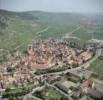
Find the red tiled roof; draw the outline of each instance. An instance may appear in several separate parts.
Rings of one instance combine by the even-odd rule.
[[[92,86],[93,82],[92,80],[87,80],[83,82],[80,87],[83,88],[81,89],[87,88]]]
[[[48,66],[48,64],[46,63],[42,64],[38,64],[32,63],[29,65],[33,68],[44,68]]]

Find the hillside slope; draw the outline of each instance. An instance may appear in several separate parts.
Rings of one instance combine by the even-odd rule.
[[[2,10],[0,10],[0,57],[2,62],[3,58],[5,59],[5,57],[7,54],[7,52],[13,53],[16,51],[24,51],[27,46],[31,43],[32,39],[39,38],[46,38],[52,36],[54,37],[64,35],[64,33],[68,33],[72,31],[78,27],[79,25],[83,26],[82,23],[84,24],[86,22],[87,24],[87,22],[83,20],[86,19],[84,20],[92,19],[92,16],[89,17],[84,15],[79,14],[65,13],[53,13],[37,11],[19,12],[13,12]],[[95,36],[101,39],[103,39],[103,33],[102,35],[103,29],[103,23],[102,16],[98,17],[100,18],[97,17],[96,16],[94,20],[92,20],[99,24],[96,30],[95,31],[96,35]],[[91,34],[88,32],[89,28],[87,27],[81,27],[83,28],[73,34],[79,37],[83,40],[86,40],[91,38]],[[99,33],[98,31],[99,29]],[[6,54],[5,52],[6,50]],[[2,49],[4,50],[1,50]],[[3,52],[5,53],[2,53]]]
[[[26,44],[27,47],[27,45],[33,38],[37,37],[38,34],[36,33],[42,32],[42,33],[46,31],[41,32],[43,31],[41,30],[45,30],[48,26],[49,28],[50,33],[42,34],[46,36],[48,35],[46,34],[51,35],[57,33],[57,34],[62,33],[67,31],[68,33],[69,29],[71,31],[76,26],[75,23],[77,23],[77,22],[73,20],[71,22],[71,19],[73,19],[70,14],[69,18],[68,19],[68,15],[65,15],[53,13],[49,13],[36,11],[30,12],[23,12],[19,13],[6,11],[2,10],[0,10],[0,47],[5,49],[9,49],[11,50],[12,48],[16,48],[16,46],[21,45],[19,44],[25,43],[24,47],[22,48],[24,48]]]

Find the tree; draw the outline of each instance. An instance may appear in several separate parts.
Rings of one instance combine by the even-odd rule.
[[[7,71],[10,72],[12,72],[16,69],[13,67],[7,67]]]

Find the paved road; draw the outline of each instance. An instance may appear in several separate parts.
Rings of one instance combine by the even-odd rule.
[[[81,69],[82,67],[87,68],[88,64],[90,64],[96,60],[100,55],[101,52],[99,51],[101,50],[97,50],[96,53],[97,54],[93,57],[94,58],[89,61],[76,68],[68,69],[64,71],[56,72],[44,74],[47,75],[58,75],[64,73],[64,74],[69,72]],[[27,97],[32,97],[38,100],[40,100],[42,99],[36,98],[33,96],[32,95],[35,91],[39,89],[39,90],[44,87],[36,87],[38,88],[34,88],[29,94],[25,95],[25,96],[23,100],[27,100]],[[71,100],[73,99],[71,98],[70,97],[70,96],[59,89],[57,88],[53,85],[49,84],[46,82],[46,84],[54,88],[61,93],[67,97]],[[90,72],[91,72],[91,71],[90,70]]]
[[[100,55],[100,51],[98,50],[97,49],[96,54],[92,59],[87,62],[83,64],[78,67],[70,69],[68,69],[64,71],[57,72],[47,73],[44,75],[58,75],[64,73],[65,74],[69,72],[81,69],[83,67],[86,69],[87,68],[89,64],[93,63]]]
[[[44,29],[36,33],[37,34],[39,34],[48,30],[50,27],[49,26]]]
[[[49,84],[46,82],[47,86],[48,86],[52,87],[65,96],[68,97],[69,100],[70,100],[70,99],[69,95],[65,93],[61,90],[53,85]]]
[[[87,68],[88,64],[89,64],[95,61],[98,57],[99,55],[100,57],[100,51],[96,51],[96,54],[94,58],[82,65],[76,68],[68,69],[64,71],[56,72],[44,74],[47,75],[58,75],[64,73],[64,74],[69,72],[81,69],[82,67]],[[31,93],[33,93],[37,90],[42,88],[44,87],[36,87],[38,88],[34,88],[30,93],[25,96],[23,100],[27,100],[27,97],[35,97],[31,95],[33,94]],[[53,85],[49,84],[46,82],[47,85],[51,86],[61,93],[63,94],[71,100],[73,99],[71,98],[70,97],[70,96],[59,89],[57,88]],[[39,100],[41,99],[36,98]]]
[[[32,95],[35,91],[40,90],[44,88],[44,86],[41,87],[38,87],[34,88],[31,92],[23,97],[23,100],[29,100],[26,98],[30,97],[35,99],[33,100],[43,100]]]
[[[65,38],[71,36],[73,33],[81,28],[81,26],[78,26],[77,28],[68,33],[65,33],[64,39]]]
[[[96,74],[102,77],[103,77],[103,75],[93,71],[85,70],[88,72]]]

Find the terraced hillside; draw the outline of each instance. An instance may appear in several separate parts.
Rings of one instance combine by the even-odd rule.
[[[19,12],[13,12],[2,10],[0,10],[0,57],[2,60],[0,60],[1,61],[3,61],[3,58],[5,59],[7,57],[4,57],[10,53],[11,54],[12,54],[16,51],[24,51],[27,46],[31,43],[32,39],[39,38],[46,38],[51,36],[52,37],[64,36],[65,33],[69,33],[74,30],[79,26],[81,25],[82,27],[81,22],[85,23],[84,22],[84,19],[89,19],[89,18],[84,16],[84,15],[79,14],[65,13],[53,13],[37,11]],[[79,37],[83,40],[86,40],[91,38],[91,34],[89,33],[88,32],[88,28],[83,27],[73,34]],[[97,29],[95,32],[96,34],[94,35],[98,38],[103,39],[103,33],[102,35],[103,29],[103,24],[101,20],[99,20],[103,18],[97,18],[94,20],[98,22],[98,25],[96,25]]]
[[[66,32],[71,31],[76,25],[71,27],[71,24],[68,22],[66,22],[68,18],[68,20],[72,17],[67,18],[69,17],[62,15],[63,14],[48,13],[36,11],[28,12],[22,12],[18,13],[16,12],[12,12],[1,10],[0,11],[0,50],[0,61],[2,61],[7,58],[8,53],[13,53],[18,50],[23,51],[27,48],[28,44],[30,44],[32,40],[33,39],[41,37],[44,38],[49,36],[56,35]]]
[[[4,49],[12,50],[17,47],[19,47],[20,44],[22,48],[20,49],[23,49],[26,45],[27,44],[31,41],[31,39],[35,37],[35,34],[39,31],[44,29],[45,27],[46,29],[46,25],[41,23],[38,19],[37,17],[31,16],[30,14],[22,13],[18,13],[20,14],[11,12],[0,11],[0,47]]]

